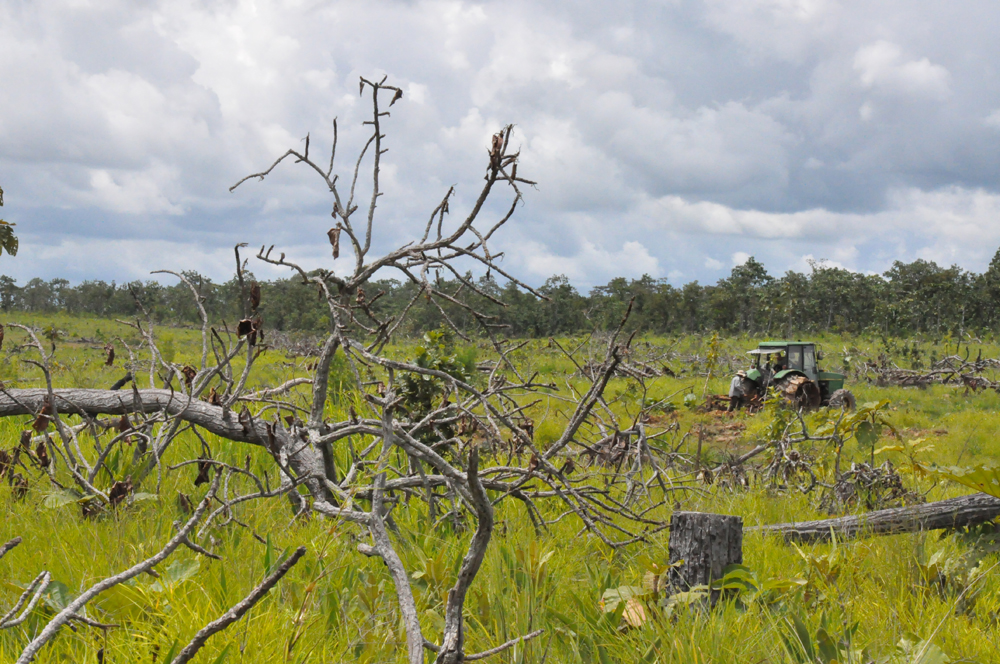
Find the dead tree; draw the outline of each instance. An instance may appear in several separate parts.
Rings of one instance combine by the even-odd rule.
[[[747,528],[745,532],[756,532],[781,535],[786,541],[799,541],[808,542],[827,541],[834,537],[842,539],[974,526],[994,520],[1000,515],[1000,499],[980,493],[913,506],[900,507],[874,511],[863,514],[820,520],[768,525]]]
[[[337,153],[337,124],[328,164],[318,162],[307,135],[304,150],[289,150],[265,170],[238,181],[231,190],[252,179],[262,180],[287,160],[305,165],[331,194],[334,227],[314,231],[328,239],[334,260],[344,251],[354,257],[347,272],[301,265],[273,247],[261,246],[257,259],[292,271],[328,305],[329,328],[311,374],[270,389],[248,391],[255,361],[267,347],[259,286],[245,281],[239,245],[236,249],[237,276],[243,290],[244,314],[235,331],[210,324],[196,285],[176,274],[189,287],[201,315],[201,353],[198,367],[174,365],[159,352],[152,317],[128,321],[143,340],[141,349],[125,346],[132,382],[123,390],[90,390],[54,387],[49,368],[52,354],[27,327],[22,352],[43,372],[44,389],[0,389],[0,416],[31,415],[41,448],[23,454],[53,482],[68,481],[98,509],[110,509],[138,486],[150,487],[172,468],[197,463],[200,478],[213,467],[248,484],[248,492],[221,495],[209,522],[243,501],[288,496],[297,512],[354,522],[366,529],[371,540],[358,551],[382,559],[394,584],[411,664],[423,663],[424,649],[436,652],[436,663],[457,662],[489,656],[542,632],[532,632],[484,653],[466,655],[462,607],[492,538],[494,504],[509,497],[521,502],[538,529],[547,526],[537,501],[554,501],[582,523],[583,530],[615,548],[639,541],[668,526],[650,515],[652,508],[666,503],[668,489],[660,478],[661,497],[655,499],[639,468],[651,455],[643,424],[619,425],[604,400],[604,390],[621,365],[631,340],[621,338],[623,323],[607,337],[602,359],[590,362],[586,390],[564,394],[570,416],[560,436],[544,450],[536,446],[524,413],[536,391],[556,389],[522,373],[511,357],[520,346],[505,339],[497,319],[475,308],[472,296],[505,306],[455,267],[456,261],[470,261],[536,295],[540,295],[505,271],[488,244],[510,219],[522,200],[521,186],[534,184],[520,176],[511,125],[496,132],[488,146],[483,185],[467,213],[453,223],[448,216],[454,190],[449,189],[414,239],[383,255],[372,254],[388,109],[402,97],[402,90],[381,80],[360,79],[360,92],[371,100],[370,136],[345,180],[333,174]],[[452,516],[471,519],[476,529],[447,600],[443,642],[431,644],[423,636],[410,579],[390,535],[390,510],[402,493],[425,501],[431,514],[451,496]],[[464,311],[492,346],[496,359],[480,380],[393,358],[384,351],[410,310],[419,303],[434,307],[459,336],[466,336],[447,314],[449,308]],[[212,459],[206,442],[201,457],[166,466],[162,461],[180,433],[205,430],[231,441],[261,447],[274,459],[281,486]],[[605,484],[574,472],[574,458],[608,437],[626,446],[633,460],[625,491],[621,477]],[[338,419],[328,409],[329,372],[336,353],[342,353],[352,371],[363,406]],[[398,317],[379,315],[369,282],[388,271],[416,285],[416,294]],[[140,472],[104,488],[95,479],[110,450],[128,438],[142,442]],[[440,387],[429,409],[417,409],[406,401],[403,378],[421,375]],[[356,186],[364,168],[370,168],[372,195],[363,202]],[[489,197],[505,192],[509,200],[496,218],[487,213]],[[459,282],[458,290],[444,290],[435,277],[442,271]],[[85,449],[78,434],[85,427],[92,433],[94,449]],[[635,503],[639,489],[648,495],[650,506],[640,509]],[[209,627],[223,629],[228,622],[222,619]]]

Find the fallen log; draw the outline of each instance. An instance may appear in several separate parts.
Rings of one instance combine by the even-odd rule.
[[[971,526],[990,521],[1000,516],[1000,500],[982,493],[970,495],[920,505],[880,510],[863,514],[820,520],[759,526],[746,528],[745,533],[781,534],[786,541],[810,542],[827,541],[834,534],[838,540],[867,536],[884,535]]]
[[[265,421],[254,420],[245,426],[240,421],[237,413],[187,396],[179,392],[164,389],[112,390],[73,388],[54,389],[55,405],[59,413],[90,416],[103,415],[119,415],[136,412],[153,413],[161,411],[201,427],[214,434],[233,441],[262,445],[268,440]],[[39,388],[3,390],[0,394],[0,418],[4,417],[25,415],[36,416],[44,409],[49,397],[48,390]]]

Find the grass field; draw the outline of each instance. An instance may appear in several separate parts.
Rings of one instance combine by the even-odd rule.
[[[708,611],[678,603],[669,610],[647,607],[640,618],[602,609],[601,599],[607,589],[643,585],[645,575],[666,565],[668,533],[615,552],[582,531],[580,522],[567,516],[537,536],[520,504],[499,503],[495,536],[467,604],[468,652],[482,650],[542,627],[545,635],[491,658],[495,662],[818,662],[1000,662],[1000,575],[988,535],[924,533],[797,547],[755,534],[744,538],[744,561],[757,587]],[[252,588],[287,550],[305,544],[309,554],[249,616],[210,641],[197,662],[404,662],[405,640],[385,566],[356,552],[367,536],[358,526],[315,518],[293,523],[287,501],[247,502],[235,512],[240,522],[211,530],[210,548],[223,559],[213,562],[182,550],[160,571],[161,579],[146,577],[104,593],[87,608],[88,617],[120,626],[106,631],[82,626],[62,632],[42,654],[39,662],[159,662]],[[40,571],[49,570],[57,582],[26,624],[0,633],[0,661],[13,661],[52,610],[93,582],[125,568],[159,548],[183,514],[177,494],[200,498],[206,487],[193,485],[194,467],[168,471],[166,466],[199,455],[202,443],[188,432],[171,448],[158,476],[151,476],[140,490],[159,495],[102,517],[85,519],[76,503],[53,506],[55,490],[43,473],[32,472],[28,494],[18,501],[6,485],[0,491],[7,517],[0,525],[0,542],[20,535],[25,541],[0,561],[2,607],[9,606]],[[1000,396],[991,389],[967,395],[960,387],[935,386],[922,390],[885,387],[850,383],[859,403],[888,400],[884,415],[898,433],[885,432],[877,445],[904,448],[875,455],[876,463],[892,460],[907,488],[934,500],[971,492],[918,471],[925,465],[976,465],[997,457]],[[685,404],[684,394],[723,393],[728,385],[728,367],[719,361],[716,376],[705,376],[711,362],[671,361],[675,375],[650,380],[645,400],[670,402],[650,422],[651,431],[670,430],[659,442],[693,458],[701,430],[703,463],[712,465],[768,439],[776,417],[774,407],[756,415],[699,412]],[[445,596],[471,535],[448,522],[431,523],[421,502],[397,507],[398,550],[414,580],[425,636],[433,640],[442,632]],[[22,315],[17,322],[56,330],[56,386],[107,387],[123,375],[124,346],[117,341],[119,364],[104,367],[103,343],[118,338],[137,347],[138,335],[116,321]],[[746,526],[826,517],[816,496],[764,482],[750,472],[747,486],[717,481],[673,494],[673,508],[740,515]],[[574,366],[541,339],[519,351],[518,363],[561,387],[531,410],[539,446],[551,441],[567,415],[564,397],[575,383]],[[952,340],[892,342],[824,337],[825,365],[835,370],[886,351],[907,364],[956,352]],[[309,359],[271,350],[263,357],[250,387],[272,386],[305,372]],[[6,387],[40,386],[42,375],[13,352],[21,334],[8,328],[0,369]],[[206,436],[215,458],[273,475],[273,461],[263,450]],[[156,328],[162,349],[177,363],[194,362],[200,353],[197,329]],[[626,421],[638,411],[639,392],[618,379],[608,389],[610,409]],[[689,356],[707,357],[707,338],[638,340]],[[822,478],[830,473],[833,451],[811,442],[800,449]],[[30,418],[0,420],[0,448],[13,449]],[[734,356],[756,345],[756,339],[725,339],[716,347],[722,357]],[[346,388],[327,404],[332,414],[345,412],[358,398]],[[796,624],[817,647],[812,660],[791,642]],[[845,462],[869,460],[872,451],[851,441],[844,451]],[[128,448],[108,465],[119,478],[130,472]],[[997,345],[970,343],[972,356],[1000,357]],[[815,428],[835,415],[824,409],[805,418]],[[547,520],[557,518],[562,504],[539,504]],[[390,352],[407,358],[413,347],[402,343]],[[655,512],[668,519],[669,506]]]

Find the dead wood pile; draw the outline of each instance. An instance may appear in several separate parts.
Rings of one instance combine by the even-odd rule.
[[[993,380],[1000,369],[1000,359],[983,358],[981,352],[974,361],[970,361],[968,355],[964,358],[956,355],[948,356],[933,363],[929,370],[901,368],[883,355],[878,361],[867,360],[858,371],[859,378],[879,386],[926,387],[933,384],[964,386],[967,392],[974,392],[984,389],[992,389],[1000,391],[1000,381]]]

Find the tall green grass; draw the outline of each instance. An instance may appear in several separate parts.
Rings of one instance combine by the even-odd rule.
[[[1000,591],[996,554],[957,534],[912,534],[802,547],[802,553],[774,538],[751,534],[744,541],[744,562],[759,579],[800,579],[803,585],[763,600],[729,599],[710,612],[693,605],[667,613],[647,606],[645,624],[628,628],[613,614],[604,614],[599,603],[606,588],[641,585],[648,570],[667,562],[667,533],[619,551],[609,549],[571,517],[562,518],[537,535],[521,504],[510,501],[497,505],[495,536],[466,604],[467,652],[483,650],[542,627],[546,634],[491,658],[495,662],[795,662],[786,640],[796,617],[814,634],[823,620],[835,637],[857,624],[851,645],[874,660],[892,658],[901,639],[930,639],[955,661],[998,662]],[[305,543],[310,553],[246,618],[210,640],[198,662],[404,662],[404,638],[392,584],[382,564],[356,552],[367,535],[355,525],[314,518],[294,521],[286,500],[244,503],[234,513],[245,526],[234,523],[212,529],[206,545],[223,558],[213,562],[183,549],[159,570],[162,579],[146,577],[102,595],[87,608],[89,617],[121,626],[105,631],[82,626],[63,630],[38,661],[96,663],[103,649],[103,662],[164,662],[175,645],[182,646],[204,625],[246,594],[288,550]],[[6,518],[0,522],[0,541],[20,535],[25,541],[0,561],[0,604],[10,606],[26,583],[45,568],[60,585],[24,626],[0,633],[0,661],[12,661],[61,600],[155,552],[171,535],[174,522],[185,517],[175,497],[182,492],[196,502],[207,488],[194,486],[195,467],[164,472],[160,497],[94,518],[83,518],[79,505],[44,506],[54,488],[35,471],[25,500],[15,500],[7,486],[0,487]],[[950,387],[910,390],[854,384],[859,402],[890,399],[889,418],[905,440],[922,438],[934,448],[920,454],[926,464],[971,464],[997,456],[1000,396],[992,392],[969,395]],[[468,524],[432,523],[423,502],[402,500],[392,513],[400,532],[393,538],[412,578],[425,637],[440,637],[446,596],[471,535]],[[741,515],[746,526],[821,517],[815,496],[753,483],[739,491],[710,484],[677,493],[653,514],[666,520],[674,508]],[[705,459],[747,450],[766,436],[770,414],[725,416],[699,413],[682,405],[683,390],[703,391],[704,377],[684,375],[652,381],[646,399],[659,399],[680,392],[654,429],[676,423],[678,431],[667,437],[671,448],[696,427],[738,423],[736,440],[720,440],[713,432],[703,441]],[[38,317],[31,322],[67,330],[67,338],[57,342],[56,385],[107,386],[124,372],[120,367],[104,368],[100,344],[74,343],[75,338],[138,340],[111,320]],[[530,410],[541,445],[553,439],[571,408],[565,397],[585,386],[572,365],[544,342],[531,342],[517,360],[560,387]],[[272,460],[262,450],[206,436],[216,458],[273,475]],[[271,352],[263,357],[251,389],[303,374],[308,360]],[[38,385],[40,376],[9,353],[17,336],[9,331],[0,372],[7,387]],[[625,424],[636,416],[638,394],[617,380],[609,388],[610,410]],[[175,361],[193,363],[200,354],[197,330],[163,329],[175,348]],[[968,492],[918,475],[906,475],[906,482],[932,500]],[[199,438],[187,432],[169,450],[163,467],[200,454]],[[0,420],[0,448],[13,448],[29,418]],[[841,362],[841,348],[864,346],[865,340],[823,339],[829,365]],[[345,414],[357,396],[345,391],[329,402],[330,416]],[[704,353],[705,340],[692,338],[678,344],[685,352]],[[555,520],[565,509],[555,502],[539,504],[546,519]],[[754,339],[723,340],[730,353],[754,346]],[[839,572],[825,576],[816,560],[835,560]],[[709,391],[724,392],[728,380],[724,373],[710,382]],[[817,442],[806,450],[820,461],[831,453]],[[132,451],[127,448],[113,470],[126,473]],[[678,450],[693,456],[697,436],[689,436]],[[892,451],[882,455],[904,469],[908,458]],[[390,351],[406,358],[413,347],[404,342]],[[845,457],[859,460],[865,453],[849,444]],[[999,349],[989,345],[983,354],[996,357]],[[341,465],[347,465],[347,450],[339,450]],[[814,426],[825,415],[807,417]]]

